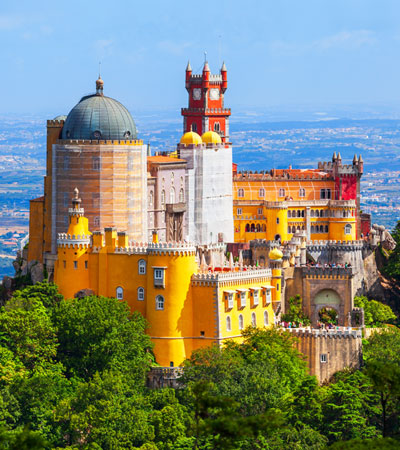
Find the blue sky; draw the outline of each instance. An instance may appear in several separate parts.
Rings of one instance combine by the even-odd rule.
[[[1,0],[0,5],[0,112],[38,113],[42,112],[67,113],[82,95],[94,90],[94,83],[98,73],[98,61],[102,61],[102,76],[105,82],[105,94],[118,99],[131,109],[173,109],[186,105],[187,99],[184,83],[184,69],[189,58],[194,70],[201,69],[206,49],[212,73],[218,71],[224,58],[228,69],[228,90],[225,103],[233,108],[262,108],[308,106],[312,108],[334,105],[355,105],[400,104],[400,0],[314,0],[180,1],[92,0],[48,1]]]

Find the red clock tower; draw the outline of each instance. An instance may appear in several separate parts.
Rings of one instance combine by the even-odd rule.
[[[185,86],[189,96],[188,108],[182,108],[181,112],[184,119],[184,133],[192,130],[201,135],[209,130],[217,132],[221,137],[223,142],[229,142],[229,117],[231,114],[231,110],[224,107],[224,94],[227,88],[227,70],[224,62],[218,75],[212,75],[207,61],[205,61],[202,74],[193,74],[189,61],[186,70],[186,81]]]

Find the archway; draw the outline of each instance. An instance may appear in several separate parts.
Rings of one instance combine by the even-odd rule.
[[[275,241],[279,241],[280,243],[281,239],[281,237],[278,233],[276,236],[275,234]]]
[[[323,323],[324,324],[328,324],[337,325],[338,319],[338,311],[334,308],[327,306],[329,307],[323,307],[319,310],[318,314],[319,318],[319,322]]]

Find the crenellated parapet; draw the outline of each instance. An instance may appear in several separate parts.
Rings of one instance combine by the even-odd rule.
[[[58,139],[56,144],[69,145],[67,144],[76,145],[129,145],[136,146],[143,145],[143,140],[90,140],[78,139],[80,140],[74,139]]]
[[[297,335],[295,336],[301,338],[306,338],[343,339],[347,339],[354,338],[352,339],[362,338],[362,329],[356,329],[349,327],[342,327],[339,329],[332,329],[328,330],[324,329],[306,328],[289,328],[285,330]]]
[[[92,238],[90,234],[86,235],[73,235],[65,233],[59,233],[57,239],[57,246],[67,248],[83,248],[81,247],[89,248],[91,245],[91,240]]]
[[[192,281],[192,285],[198,286],[209,285],[216,285],[221,284],[226,285],[240,283],[260,282],[264,281],[266,282],[270,280],[272,276],[272,272],[271,269],[261,269],[255,266],[244,266],[242,270],[225,272],[212,272],[193,274],[191,279]]]
[[[319,267],[313,266],[311,267],[303,267],[302,269],[304,277],[309,278],[332,278],[330,279],[339,278],[350,278],[354,276],[354,271],[352,267]]]
[[[191,243],[181,242],[153,242],[148,244],[147,249],[147,254],[158,255],[183,255],[187,256],[191,255],[196,256],[196,249],[195,245]]]

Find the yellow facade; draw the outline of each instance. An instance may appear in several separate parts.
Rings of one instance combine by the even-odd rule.
[[[271,270],[267,269],[230,267],[199,267],[194,246],[183,243],[162,243],[154,242],[129,246],[126,233],[117,231],[113,228],[106,228],[104,232],[96,232],[91,236],[87,220],[78,204],[70,210],[70,224],[67,233],[58,235],[58,258],[55,265],[55,281],[64,297],[70,298],[83,289],[90,289],[97,295],[118,298],[127,302],[132,311],[139,311],[148,321],[148,332],[153,341],[156,360],[161,366],[177,366],[190,356],[193,350],[216,343],[220,344],[229,339],[241,340],[241,330],[250,325],[261,327],[274,325],[275,319],[273,305],[277,300]],[[274,276],[281,277],[281,268],[274,270]]]

